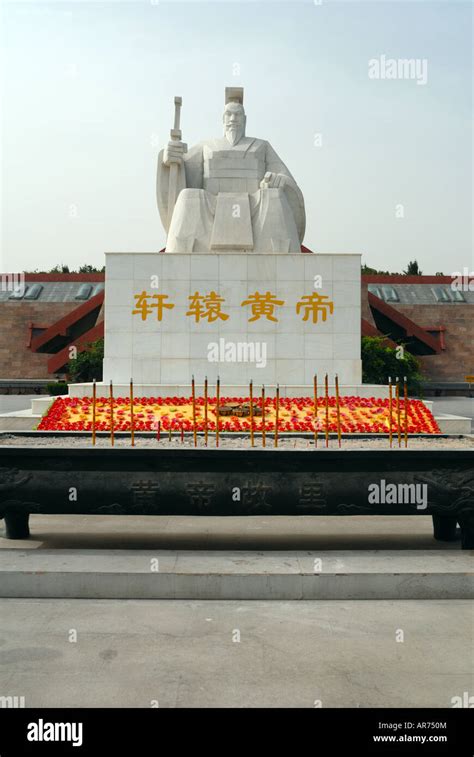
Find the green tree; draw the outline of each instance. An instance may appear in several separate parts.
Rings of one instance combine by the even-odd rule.
[[[102,380],[102,363],[104,356],[104,340],[103,338],[87,345],[85,350],[79,353],[76,358],[72,360],[68,363],[67,370],[72,382],[91,382],[93,379]]]
[[[361,274],[364,275],[399,275],[399,274],[385,270],[386,271],[376,269],[371,267],[366,264],[361,264]]]
[[[90,264],[84,264],[79,267],[78,272],[79,273],[100,273],[105,272],[105,265],[101,268],[99,268]]]
[[[23,273],[39,273],[43,274],[50,273],[105,273],[105,265],[100,268],[95,266],[91,264],[84,264],[80,266],[77,270],[69,268],[68,264],[60,263],[48,270],[42,270],[36,269],[27,271],[26,269]]]
[[[70,270],[68,265],[63,263],[60,263],[53,267],[49,272],[52,273],[70,273]]]
[[[419,268],[418,262],[415,259],[414,261],[410,261],[406,270],[402,272],[406,275],[422,275],[422,271]]]
[[[361,346],[362,368],[362,379],[364,383],[379,384],[387,384],[390,376],[393,383],[397,376],[402,380],[406,375],[409,394],[420,394],[422,378],[419,360],[402,345],[397,349],[391,347],[386,344],[384,337],[375,337],[363,336]]]

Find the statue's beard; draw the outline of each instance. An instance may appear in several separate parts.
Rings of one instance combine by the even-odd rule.
[[[225,135],[229,143],[233,146],[240,140],[243,135],[244,131],[241,127],[226,127]]]

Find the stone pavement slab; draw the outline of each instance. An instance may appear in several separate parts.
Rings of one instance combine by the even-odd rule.
[[[25,707],[154,707],[279,707],[418,707],[451,708],[453,698],[474,691],[473,660],[474,605],[467,601],[303,601],[297,602],[265,601],[67,600],[1,599],[0,604],[0,688],[2,695],[25,696]]]

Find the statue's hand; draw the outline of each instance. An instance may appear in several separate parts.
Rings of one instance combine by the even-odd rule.
[[[187,145],[180,141],[176,141],[170,140],[164,150],[163,157],[163,161],[164,165],[169,166],[173,163],[180,164],[183,162],[183,157],[185,152],[187,152]]]
[[[260,189],[277,188],[282,188],[289,183],[288,177],[283,174],[271,172],[267,172],[264,177],[260,183]]]

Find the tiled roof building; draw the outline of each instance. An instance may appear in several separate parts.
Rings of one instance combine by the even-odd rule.
[[[426,379],[432,382],[464,382],[466,375],[474,375],[474,279],[457,289],[452,287],[452,277],[436,276],[393,276],[371,275],[362,277],[362,335],[385,335],[391,344],[403,343],[420,358]],[[69,348],[72,344],[80,350],[88,343],[103,336],[104,274],[58,274],[26,274],[23,295],[15,298],[9,290],[0,288],[0,379],[52,379],[64,373],[69,357]]]

